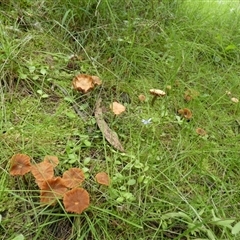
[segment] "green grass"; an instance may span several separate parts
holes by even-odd
[[[179,1],[127,1],[123,4],[119,1],[58,1],[25,1],[1,3],[0,18],[0,97],[1,101],[0,132],[0,237],[6,239],[89,239],[239,239],[238,227],[239,217],[239,147],[240,133],[239,103],[232,103],[231,97],[239,98],[240,50],[240,17],[239,6],[215,2]],[[61,161],[54,174],[59,175],[71,167],[79,167],[84,170],[86,177],[83,187],[88,190],[91,200],[91,206],[80,215],[65,212],[61,200],[55,207],[39,205],[39,191],[30,173],[25,178],[9,176],[10,156],[17,153],[29,154],[34,162],[40,162],[47,155],[57,155]],[[106,110],[103,118],[117,134],[126,151],[122,154],[107,143],[98,127],[94,116],[95,104],[100,97]],[[78,73],[100,76],[104,83],[86,96],[75,92],[71,86],[72,79]],[[111,187],[99,186],[94,179],[95,174],[101,171],[107,171],[111,179]],[[126,112],[115,118],[108,108],[111,101],[118,101],[126,105]],[[149,91],[152,87],[167,91],[167,95],[156,100],[152,107]],[[189,121],[180,117],[177,111],[182,108],[190,108],[194,117]],[[196,94],[189,103],[183,99],[187,90]],[[73,109],[73,104],[83,112],[87,119],[80,118]],[[207,131],[207,136],[198,136],[195,130],[199,127]],[[146,96],[146,102],[140,103],[138,97],[141,93]],[[140,121],[152,118],[151,124],[145,125]],[[226,91],[231,91],[231,96],[226,95]]]

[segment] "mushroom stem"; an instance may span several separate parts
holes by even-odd
[[[157,97],[157,95],[154,95],[153,100],[152,98],[151,105],[153,106],[155,101]]]

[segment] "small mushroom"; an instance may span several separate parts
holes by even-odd
[[[100,172],[96,174],[95,178],[96,180],[99,184],[109,186],[110,184],[110,179],[107,173],[105,172]]]
[[[191,110],[187,108],[182,108],[184,109],[179,109],[178,112],[180,115],[189,120],[190,119],[192,118],[192,114]]]
[[[102,82],[98,76],[91,76],[93,80],[94,85],[101,85],[102,83]]]
[[[40,202],[43,204],[47,204],[54,205],[56,202],[58,198],[62,198],[64,194],[65,193],[67,192],[67,188],[62,179],[63,178],[57,177],[56,177],[43,182],[41,187],[40,196]]]
[[[240,102],[239,101],[237,98],[233,97],[231,99],[232,102],[236,103]]]
[[[22,176],[31,171],[31,167],[30,158],[28,155],[22,154],[16,154],[12,156],[11,160],[10,175],[14,176],[19,175],[21,175]]]
[[[46,156],[45,156],[43,161],[46,162],[50,163],[54,166],[52,167],[56,167],[58,165],[59,161],[58,157],[56,156],[52,156],[48,155]]]
[[[63,203],[66,211],[75,213],[80,214],[88,207],[90,203],[90,199],[89,194],[85,189],[81,188],[75,188],[65,193],[63,199]]]
[[[42,187],[42,183],[43,185],[45,181],[53,178],[54,176],[54,168],[51,162],[44,161],[37,164],[33,165],[32,166],[31,171],[35,179],[35,181],[41,190]]]
[[[96,76],[92,76],[84,74],[77,74],[79,75],[75,76],[72,82],[73,88],[81,92],[86,93],[93,89],[95,85],[101,85],[101,81],[100,78]]]
[[[184,100],[187,102],[189,102],[195,99],[199,96],[199,92],[193,89],[187,89],[184,94]]]
[[[158,89],[151,89],[149,90],[150,94],[154,96],[151,102],[152,107],[157,97],[162,97],[166,95],[167,94],[163,91]]]
[[[138,98],[140,102],[144,102],[146,100],[146,96],[144,94],[140,94],[138,97]]]
[[[119,115],[125,111],[126,109],[127,108],[123,105],[117,102],[113,102],[110,106],[111,109],[115,115]]]
[[[205,136],[207,134],[205,130],[201,128],[196,128],[196,132],[198,135]]]
[[[85,179],[84,174],[84,173],[81,169],[77,168],[70,168],[70,169],[64,172],[62,177],[64,182],[67,187],[72,188],[78,187],[84,180]]]

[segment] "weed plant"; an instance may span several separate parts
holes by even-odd
[[[239,99],[240,51],[240,12],[237,3],[222,3],[218,1],[159,1],[155,0],[97,1],[90,0],[78,1],[2,1],[0,11],[0,91],[1,107],[0,128],[1,132],[0,153],[0,236],[4,239],[72,239],[212,239],[239,239],[239,148],[240,133],[239,103],[231,102],[232,97]],[[61,162],[54,175],[60,175],[71,167],[79,167],[84,170],[87,180],[84,186],[91,195],[91,206],[81,215],[66,213],[61,202],[56,207],[39,205],[39,190],[29,174],[25,179],[9,176],[9,160],[14,153],[26,153],[39,163],[45,155],[57,155]],[[97,125],[94,116],[95,102],[101,97],[105,110],[104,117],[109,126],[117,133],[126,151],[122,153],[115,150],[107,143]],[[102,79],[104,85],[85,95],[74,92],[70,83],[77,73],[97,75]],[[111,179],[111,187],[96,187],[93,176],[99,171],[107,171]],[[109,111],[109,105],[114,100],[126,105],[127,112],[115,118]],[[152,96],[148,92],[153,88],[165,90],[168,94],[151,105]],[[194,116],[188,121],[178,114],[178,109],[189,108]],[[74,112],[73,104],[86,115],[85,120]],[[203,136],[196,134],[196,128],[203,128],[207,134]],[[140,93],[146,96],[146,102],[138,102]],[[186,101],[185,94],[190,92],[192,100]],[[150,124],[143,124],[142,120],[151,119]]]

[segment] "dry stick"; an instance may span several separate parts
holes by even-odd
[[[116,149],[122,152],[126,152],[125,151],[123,147],[118,138],[118,135],[112,130],[110,128],[107,124],[103,118],[103,115],[101,105],[101,98],[99,98],[96,103],[95,108],[95,118],[98,126],[106,140]]]

